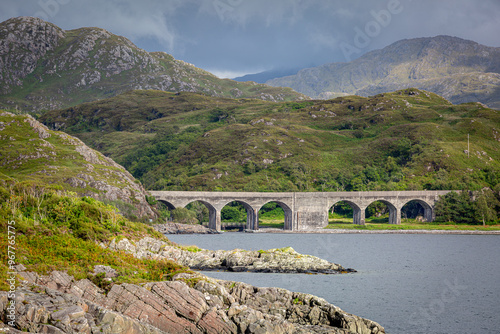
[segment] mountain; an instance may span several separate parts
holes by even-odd
[[[298,100],[308,98],[287,88],[278,88],[252,83],[241,83],[231,80],[218,78],[210,73],[185,62],[174,59],[171,55],[161,52],[147,52],[137,47],[127,39],[99,28],[83,28],[66,31],[52,24],[37,18],[27,17],[19,17],[10,19],[0,24],[0,107],[14,109],[37,110],[62,108],[115,95],[136,89],[152,89],[176,92],[183,91],[196,92],[219,97],[252,98],[274,101]]]
[[[289,87],[314,98],[329,98],[354,94],[364,96],[368,96],[413,87],[433,92],[444,97],[454,103],[481,102],[493,108],[500,109],[500,48],[484,46],[474,42],[447,36],[439,36],[431,38],[421,38],[399,41],[383,49],[370,52],[352,62],[344,63],[332,63],[299,71],[296,75],[272,79],[265,83],[277,87]]]
[[[62,190],[74,192],[82,196],[89,196],[117,206],[124,215],[146,218],[153,218],[155,214],[147,203],[145,190],[133,176],[117,163],[85,145],[82,141],[65,133],[51,130],[28,115],[16,115],[0,110],[0,181],[15,182],[22,182],[26,184],[36,184],[54,190]]]
[[[151,190],[260,191],[318,191],[476,189],[498,186],[500,171],[500,118],[499,111],[489,109],[478,103],[455,105],[435,94],[417,89],[407,89],[366,98],[358,96],[341,97],[336,99],[295,102],[274,102],[245,99],[222,99],[191,93],[171,93],[156,91],[132,91],[122,95],[61,110],[48,111],[38,119],[50,128],[68,132],[122,165]],[[470,134],[470,153],[466,142]]]
[[[249,74],[239,77],[234,78],[233,80],[241,82],[251,81],[263,84],[268,81],[275,78],[294,75],[299,72],[300,68],[291,68],[287,69],[276,69],[257,73],[253,74]]]

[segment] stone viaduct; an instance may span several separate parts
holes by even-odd
[[[270,202],[275,202],[284,210],[285,216],[284,230],[299,231],[319,229],[325,227],[328,223],[328,211],[334,204],[343,201],[349,204],[353,209],[354,216],[353,220],[355,224],[365,225],[365,209],[375,201],[381,201],[389,207],[389,224],[401,224],[401,210],[404,205],[412,201],[418,202],[424,208],[424,220],[433,221],[435,217],[434,210],[435,203],[441,195],[444,195],[450,191],[388,191],[366,192],[307,192],[303,193],[289,192],[284,193],[250,192],[202,192],[180,191],[149,191],[157,200],[163,202],[171,208],[184,207],[190,203],[199,201],[209,208],[209,227],[217,230],[221,230],[221,210],[228,204],[234,201],[241,203],[247,211],[247,223],[246,228],[250,230],[258,230],[258,213],[262,206]]]

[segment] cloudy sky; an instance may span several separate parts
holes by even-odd
[[[15,0],[0,0],[0,21],[17,16],[38,16],[67,30],[82,27],[97,26],[128,38],[140,47],[149,51],[162,51],[223,77],[231,77],[279,68],[303,68],[327,63],[352,60],[371,50],[382,48],[400,39],[441,35],[450,35],[472,40],[490,46],[500,47],[500,0],[231,0]]]

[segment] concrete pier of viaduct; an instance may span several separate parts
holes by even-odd
[[[412,201],[418,202],[424,208],[424,220],[433,221],[435,217],[434,210],[435,204],[440,195],[444,195],[450,191],[391,191],[369,192],[314,192],[300,193],[292,192],[282,193],[240,192],[202,192],[180,191],[149,191],[157,200],[163,202],[171,208],[184,207],[192,202],[199,201],[209,208],[209,227],[217,230],[221,230],[221,210],[228,204],[234,201],[241,203],[247,211],[247,229],[258,230],[258,213],[262,206],[270,202],[275,202],[284,210],[285,216],[284,230],[296,231],[318,229],[325,227],[328,223],[328,210],[337,203],[343,201],[349,204],[353,209],[354,216],[353,220],[355,224],[365,225],[365,209],[374,202],[380,201],[386,204],[389,210],[389,224],[401,224],[401,211],[404,205]]]

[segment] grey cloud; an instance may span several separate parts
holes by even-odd
[[[386,10],[390,2],[399,1],[404,10],[391,18],[390,24],[379,29],[354,57],[376,48],[381,48],[400,39],[446,34],[473,40],[492,46],[500,46],[500,0],[382,0],[378,1],[368,0],[179,0],[112,0],[108,1],[86,0],[45,0],[35,1],[1,0],[0,5],[0,20],[19,15],[31,15],[44,10],[40,3],[53,5],[50,13],[46,12],[49,20],[65,29],[71,29],[86,26],[97,26],[129,38],[138,45],[150,51],[164,51],[203,68],[220,71],[239,72],[248,72],[279,67],[292,67],[318,65],[322,63],[346,60],[340,45],[354,44],[356,33],[355,28],[363,29],[375,19],[371,13]]]

